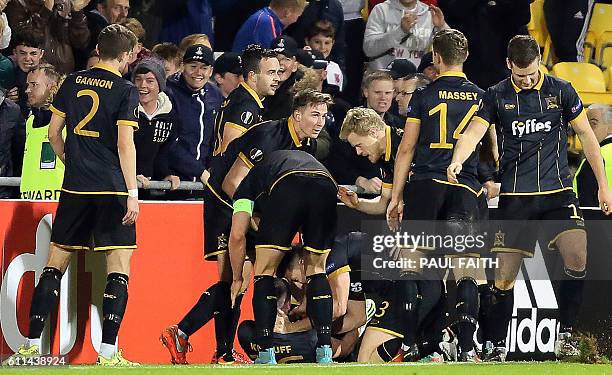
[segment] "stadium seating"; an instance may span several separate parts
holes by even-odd
[[[612,64],[612,31],[603,32],[597,41],[596,56],[596,63],[604,69],[609,68]]]
[[[595,33],[591,31],[587,31],[586,37],[585,38],[583,55],[584,57],[584,62],[588,62],[590,63],[594,61],[595,59],[595,48],[596,50],[597,41]]]
[[[563,62],[554,65],[551,71],[553,75],[565,80],[570,81],[582,100],[586,105],[594,103],[607,103],[612,104],[612,95],[606,92],[606,88],[605,79],[602,71],[596,65],[587,63],[567,62]]]
[[[612,93],[612,68],[609,68],[604,71],[604,77],[608,93]]]
[[[598,3],[594,5],[594,6],[588,30],[594,34],[596,39],[599,39],[602,34],[607,31],[612,31],[612,22],[609,21],[612,19],[612,4],[604,4]]]
[[[536,0],[530,4],[531,15],[531,19],[528,25],[528,30],[530,35],[533,36],[541,47],[545,45],[546,41],[549,37],[546,25],[543,8],[544,0]]]
[[[550,74],[549,70],[545,65],[541,64],[540,66],[540,70],[544,73],[546,74]]]

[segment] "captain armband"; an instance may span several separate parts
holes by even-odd
[[[233,204],[233,213],[235,214],[239,212],[245,212],[252,216],[253,212],[253,208],[254,202],[248,199],[237,199]]]

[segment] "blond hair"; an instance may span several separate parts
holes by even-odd
[[[313,89],[317,89],[321,82],[319,77],[319,73],[315,70],[311,68],[304,68],[303,70],[304,76],[296,82],[295,82],[290,91],[291,94],[295,94],[308,88]]]
[[[341,128],[339,136],[340,140],[346,140],[351,133],[354,133],[361,136],[364,136],[369,134],[371,130],[380,130],[384,129],[386,125],[378,113],[369,108],[358,107],[349,110],[346,115]]]
[[[212,46],[210,42],[209,37],[205,34],[192,34],[183,38],[179,44],[179,48],[183,54],[190,47],[197,44],[201,44],[206,46],[212,49]]]

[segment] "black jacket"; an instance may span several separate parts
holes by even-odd
[[[18,105],[8,99],[4,99],[0,105],[0,177],[13,177],[20,176],[22,166],[25,141],[25,124]],[[0,187],[0,198],[6,199],[16,197],[14,189],[5,187]]]

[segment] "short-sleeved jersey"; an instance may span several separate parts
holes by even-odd
[[[501,194],[509,195],[516,194],[522,195],[543,194],[572,189],[572,183],[567,158],[567,139],[568,123],[586,114],[581,101],[570,83],[540,72],[540,79],[533,89],[520,90],[509,77],[486,91],[478,111],[474,119],[488,126],[495,124],[500,157],[499,164],[501,183]]]
[[[212,155],[217,155],[221,153],[221,147],[223,138],[223,134],[225,127],[230,127],[240,131],[242,133],[246,132],[249,128],[258,123],[262,122],[263,104],[256,92],[245,83],[241,83],[236,89],[232,91],[228,97],[223,103],[221,109],[217,114],[215,120],[215,147]]]
[[[451,162],[454,148],[459,138],[477,110],[479,101],[483,92],[478,86],[467,80],[465,74],[457,72],[448,72],[442,74],[433,82],[413,94],[408,108],[407,121],[417,122],[420,128],[418,141],[411,180],[433,179],[442,182],[447,182],[447,169]],[[478,160],[475,152],[464,164],[462,171],[458,178],[461,185],[468,187],[476,192],[481,188],[476,177]]]
[[[240,137],[230,143],[224,153],[213,158],[209,169],[210,175],[208,182],[208,186],[218,195],[223,199],[227,201],[227,197],[222,192],[221,187],[224,179],[234,163],[239,158],[250,168],[263,161],[273,152],[279,150],[301,150],[313,154],[316,150],[316,141],[313,139],[300,140],[295,130],[292,118],[280,120],[264,122],[252,127]]]
[[[66,191],[95,194],[128,194],[120,163],[117,143],[118,139],[118,126],[131,126],[138,129],[138,115],[139,93],[132,83],[122,78],[118,70],[99,64],[90,69],[71,74],[63,82],[50,108],[53,113],[64,118],[67,132],[65,143],[66,166],[62,189]]]
[[[240,184],[234,194],[234,200],[243,199],[247,199],[254,202],[261,196],[265,199],[265,196],[269,195],[277,184],[284,178],[290,175],[297,174],[316,175],[321,176],[335,182],[331,176],[330,172],[317,160],[310,154],[306,152],[298,150],[279,150],[271,153],[267,156],[265,160],[254,166]]]
[[[404,132],[403,129],[387,126],[385,129],[385,151],[382,160],[379,161],[383,186],[383,188],[392,189],[393,185],[393,174],[396,155]]]
[[[359,271],[361,268],[361,252],[366,253],[367,239],[367,235],[362,232],[350,232],[345,234],[339,235],[334,239],[334,244],[331,251],[328,255],[326,262],[326,274],[330,279],[342,273],[353,271]]]

